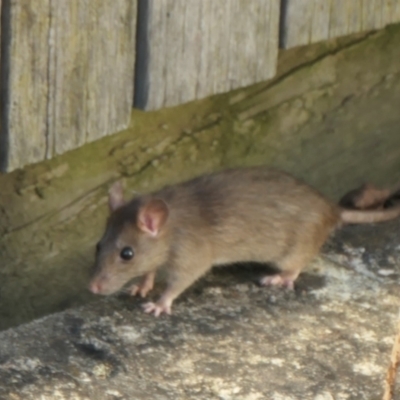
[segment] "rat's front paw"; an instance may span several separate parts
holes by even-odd
[[[128,290],[130,295],[133,296],[139,295],[143,298],[146,297],[149,291],[154,287],[150,286],[143,285],[137,284],[135,284],[128,288]]]
[[[148,302],[143,305],[144,312],[149,314],[153,313],[157,317],[163,313],[165,313],[169,315],[171,314],[171,305],[162,304],[158,303]]]

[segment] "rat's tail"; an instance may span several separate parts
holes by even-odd
[[[340,218],[343,223],[353,224],[364,223],[371,223],[387,221],[396,218],[400,216],[400,206],[396,206],[391,208],[379,210],[356,210],[340,209]]]

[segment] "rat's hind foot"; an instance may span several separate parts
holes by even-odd
[[[154,313],[154,316],[157,317],[163,313],[165,313],[169,315],[171,314],[171,305],[162,304],[150,302],[143,304],[143,306],[144,312],[149,314]]]
[[[273,275],[268,275],[260,279],[260,284],[264,286],[276,286],[286,288],[292,290],[294,289],[294,282],[297,276],[297,273],[294,277],[294,275],[282,274],[275,274]]]

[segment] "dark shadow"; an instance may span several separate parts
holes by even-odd
[[[1,42],[0,55],[1,59],[0,64],[0,171],[5,172],[8,166],[8,158],[9,136],[8,127],[9,129],[9,89],[10,61],[11,26],[11,0],[3,0],[1,4]]]
[[[146,107],[148,99],[149,75],[148,69],[149,53],[148,33],[149,11],[149,4],[148,0],[138,0],[137,19],[136,50],[136,60],[134,78],[134,96],[133,103],[135,108],[143,109]]]
[[[285,20],[287,13],[287,0],[281,0],[280,11],[279,30],[279,46],[280,48],[284,48],[284,44],[286,40]]]

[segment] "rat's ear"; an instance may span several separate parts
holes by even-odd
[[[112,212],[124,205],[123,191],[123,187],[121,181],[116,181],[111,187],[108,192],[108,202],[110,211]]]
[[[143,232],[148,234],[151,236],[156,237],[162,227],[166,221],[168,217],[169,212],[167,204],[163,200],[159,199],[151,199],[139,209],[137,223],[138,228]]]

